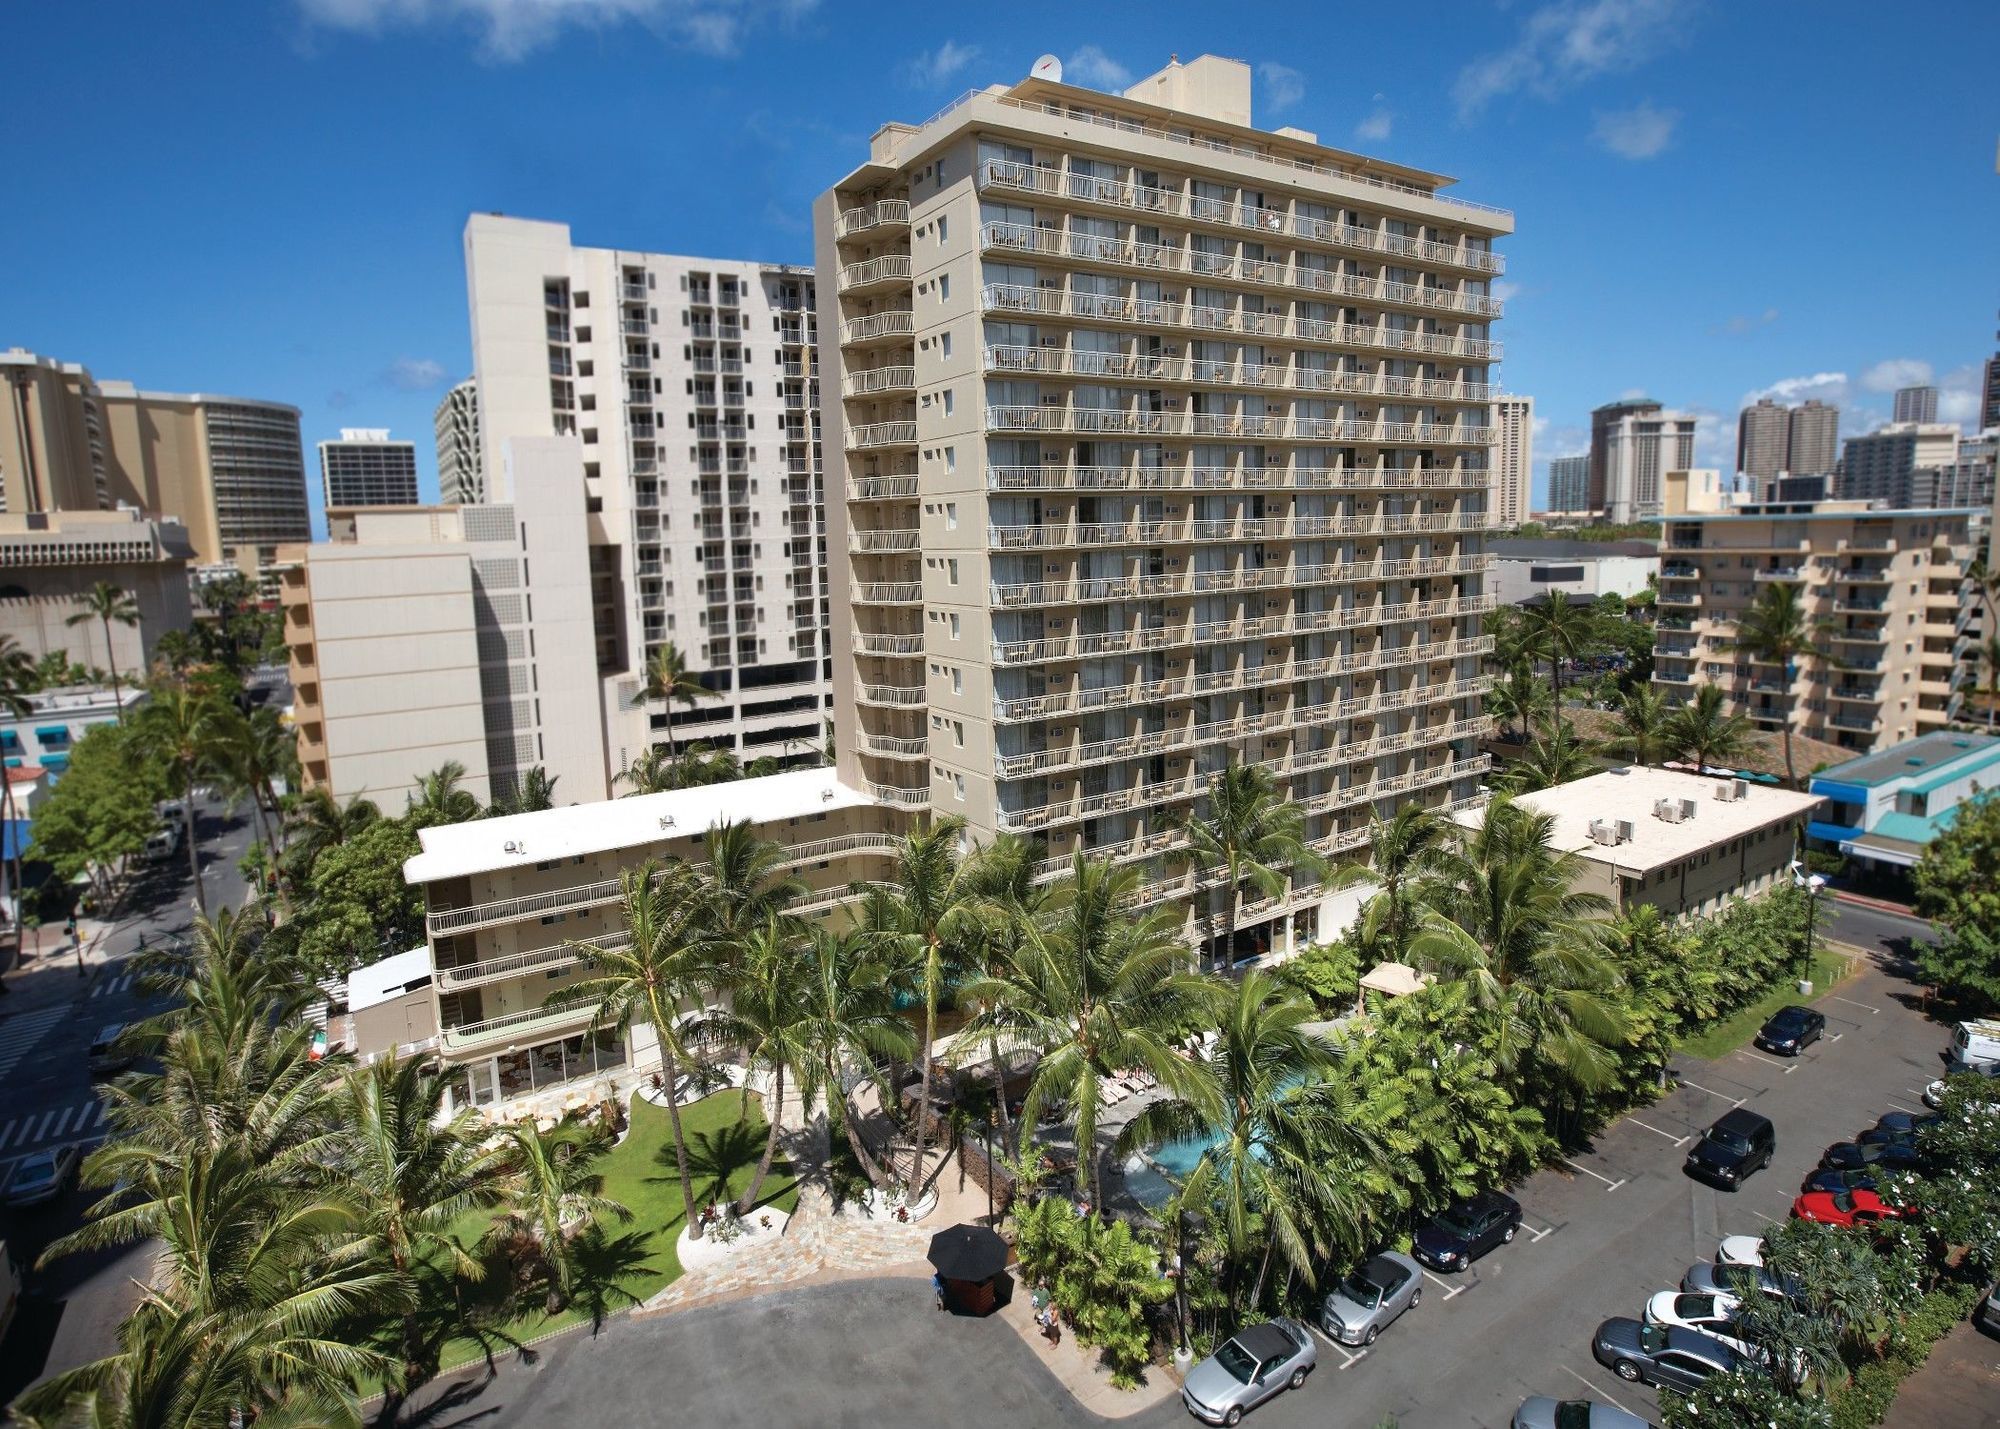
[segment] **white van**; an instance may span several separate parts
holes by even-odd
[[[1992,1072],[2000,1068],[2000,1019],[1980,1019],[1959,1023],[1954,1030],[1948,1058],[1950,1072],[1981,1071]]]
[[[170,858],[179,852],[183,837],[182,827],[177,824],[168,824],[148,838],[144,850],[144,856],[148,861],[159,862]]]

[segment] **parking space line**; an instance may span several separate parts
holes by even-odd
[[[1683,1078],[1680,1085],[1693,1088],[1708,1095],[1731,1101],[1733,1106],[1741,1107],[1748,1098],[1736,1097],[1730,1097],[1725,1093],[1711,1089]]]
[[[1879,1015],[1879,1008],[1872,1005],[1854,1001],[1834,994],[1829,999],[1866,1010],[1872,1015]]]
[[[1557,1366],[1587,1387],[1594,1395],[1598,1395],[1614,1406],[1627,1414],[1633,1412],[1599,1387],[1593,1382],[1566,1366]]]
[[[1621,1178],[1615,1182],[1592,1170],[1566,1158],[1558,1158],[1568,1165],[1580,1172],[1600,1181],[1606,1185],[1608,1191],[1614,1191],[1627,1182],[1625,1178]]]
[[[1829,1044],[1839,1041],[1844,1035],[1844,1033],[1836,1033],[1826,1039]]]
[[[1531,1242],[1537,1243],[1544,1238],[1554,1232],[1555,1227],[1551,1226],[1538,1229],[1523,1221],[1523,1227],[1529,1230],[1531,1235]]]
[[[1691,1139],[1690,1135],[1675,1136],[1670,1132],[1653,1126],[1634,1116],[1629,1116],[1625,1119],[1642,1128],[1670,1140],[1677,1147]]]
[[[1342,1357],[1343,1363],[1338,1367],[1344,1370],[1368,1354],[1366,1347],[1357,1352],[1351,1353],[1335,1339],[1327,1334],[1319,1324],[1308,1321],[1307,1326],[1313,1335]]]
[[[1796,1062],[1783,1062],[1746,1049],[1738,1048],[1737,1054],[1781,1068],[1787,1076],[1796,1069]]]
[[[1897,1109],[1919,1115],[1919,1108],[1906,1105],[1894,1096],[1884,1098],[1891,1106]]]
[[[1444,1287],[1446,1292],[1441,1298],[1448,1300],[1463,1292],[1468,1287],[1463,1283],[1453,1286],[1427,1270],[1423,1270],[1423,1274],[1439,1286]]]

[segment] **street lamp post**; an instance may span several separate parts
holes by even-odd
[[[1801,982],[1810,976],[1811,958],[1816,921],[1817,898],[1827,882],[1825,876],[1815,873],[1807,873],[1803,864],[1795,859],[1787,866],[1794,886],[1808,893],[1807,913],[1801,945]]]
[[[1191,1230],[1198,1237],[1206,1227],[1206,1218],[1196,1211],[1182,1209],[1176,1217],[1179,1236],[1179,1265],[1176,1280],[1177,1313],[1180,1351],[1183,1358],[1191,1355],[1189,1336],[1189,1314],[1186,1289],[1191,1262],[1188,1250],[1188,1237]]]

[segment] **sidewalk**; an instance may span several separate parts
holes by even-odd
[[[1967,1323],[1961,1323],[1936,1344],[1925,1364],[1901,1384],[1884,1423],[1884,1429],[1979,1429],[2000,1424],[2000,1342]]]

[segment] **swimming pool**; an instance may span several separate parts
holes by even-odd
[[[1213,1137],[1194,1140],[1171,1142],[1160,1146],[1151,1153],[1151,1160],[1162,1171],[1178,1180],[1183,1179],[1191,1173],[1207,1149],[1215,1143]]]

